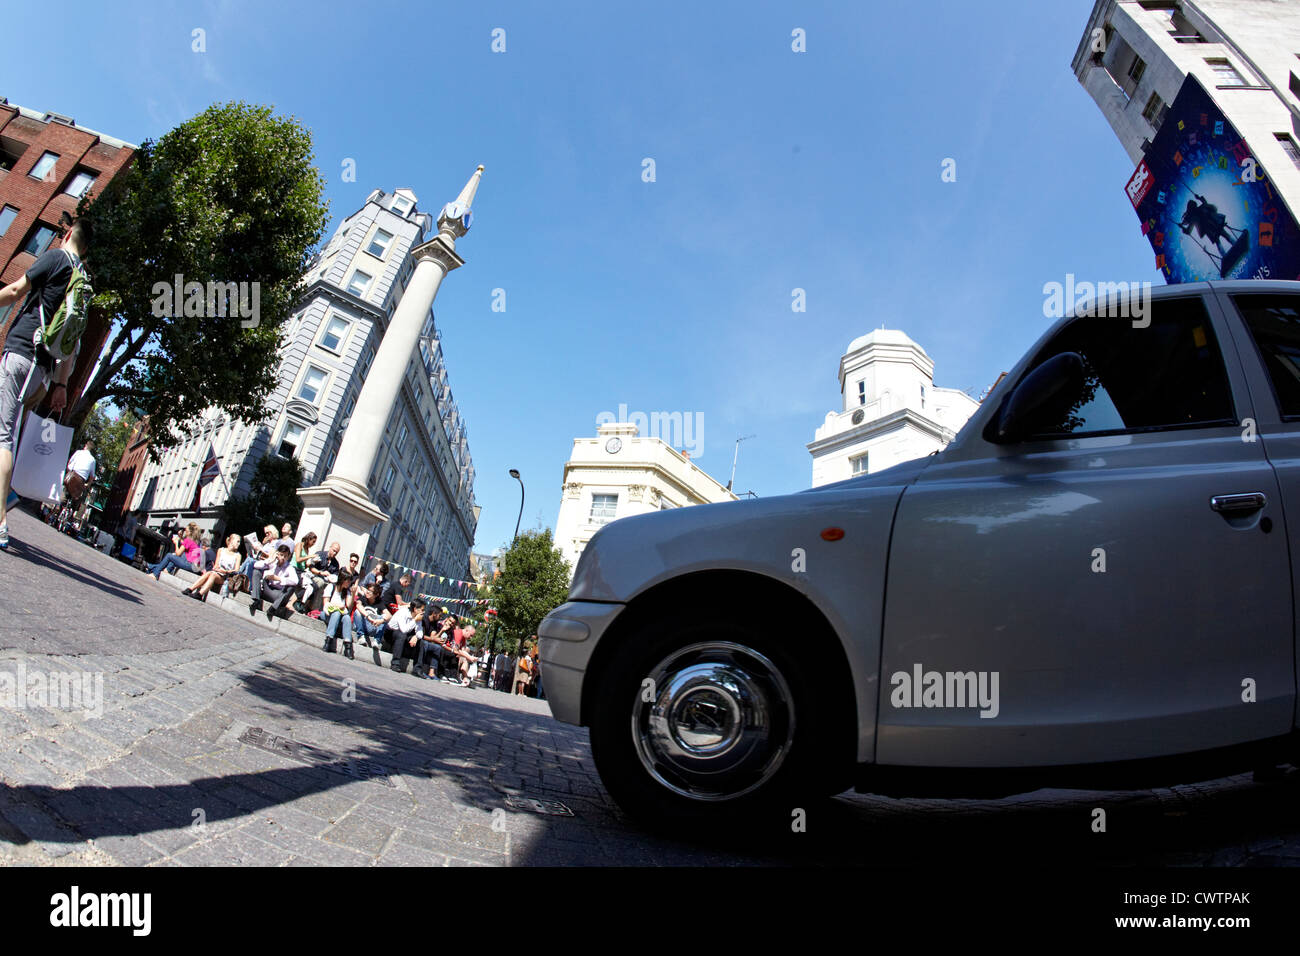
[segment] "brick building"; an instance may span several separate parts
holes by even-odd
[[[17,280],[65,229],[82,196],[97,193],[134,159],[135,146],[78,125],[71,118],[53,113],[42,113],[12,104],[0,96],[0,284],[7,285]],[[110,332],[108,318],[92,311],[74,372],[68,383],[68,405],[74,404],[84,388]],[[22,303],[0,308],[0,342],[1,346]],[[93,255],[87,261],[93,278],[94,271]]]
[[[149,445],[147,420],[142,420],[135,425],[117,468],[114,484],[111,489],[103,513],[104,527],[115,528],[124,517],[133,498],[140,477],[146,465]]]

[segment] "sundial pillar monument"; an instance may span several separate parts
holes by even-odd
[[[381,341],[343,437],[333,468],[322,485],[298,489],[304,508],[297,536],[314,530],[321,542],[340,541],[343,556],[353,552],[365,556],[368,552],[370,528],[389,517],[371,499],[367,483],[381,446],[384,430],[400,394],[406,368],[417,347],[421,330],[445,275],[465,263],[455,250],[455,242],[469,231],[472,219],[472,204],[484,166],[478,167],[455,200],[444,206],[437,221],[437,234],[410,252],[417,263]]]

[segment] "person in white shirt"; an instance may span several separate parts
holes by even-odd
[[[251,598],[250,615],[262,610],[264,592],[271,602],[266,611],[268,621],[273,620],[277,614],[284,617],[283,608],[298,583],[298,576],[292,565],[292,551],[287,545],[279,544],[274,558],[260,560],[255,563],[250,581]]]
[[[393,671],[406,672],[406,658],[415,656],[413,651],[421,636],[420,623],[424,617],[425,604],[422,599],[416,597],[411,603],[400,605],[395,613],[385,611],[385,615],[388,620],[387,626],[392,632],[392,661],[390,666]]]
[[[88,440],[84,446],[73,454],[68,462],[65,474],[64,484],[70,501],[78,500],[92,481],[96,470],[96,461],[90,450],[92,443]]]

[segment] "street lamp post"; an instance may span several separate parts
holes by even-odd
[[[738,437],[735,442],[735,450],[733,456],[733,463],[730,480],[727,485],[727,490],[732,492],[738,457],[739,443],[757,436],[752,434],[747,436]]]
[[[519,481],[521,488],[521,501],[514,538],[512,541],[512,546],[517,539],[524,506],[525,490],[519,471],[516,469],[509,469],[509,475]]]

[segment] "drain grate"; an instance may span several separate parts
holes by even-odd
[[[508,795],[504,798],[506,806],[512,809],[526,811],[546,815],[574,817],[574,812],[561,802],[521,796]]]
[[[343,756],[312,745],[268,733],[257,727],[248,727],[239,736],[237,741],[274,753],[286,756],[306,764],[356,779],[380,783],[390,788],[398,789],[391,777],[391,771],[378,763],[367,759],[359,760]]]

